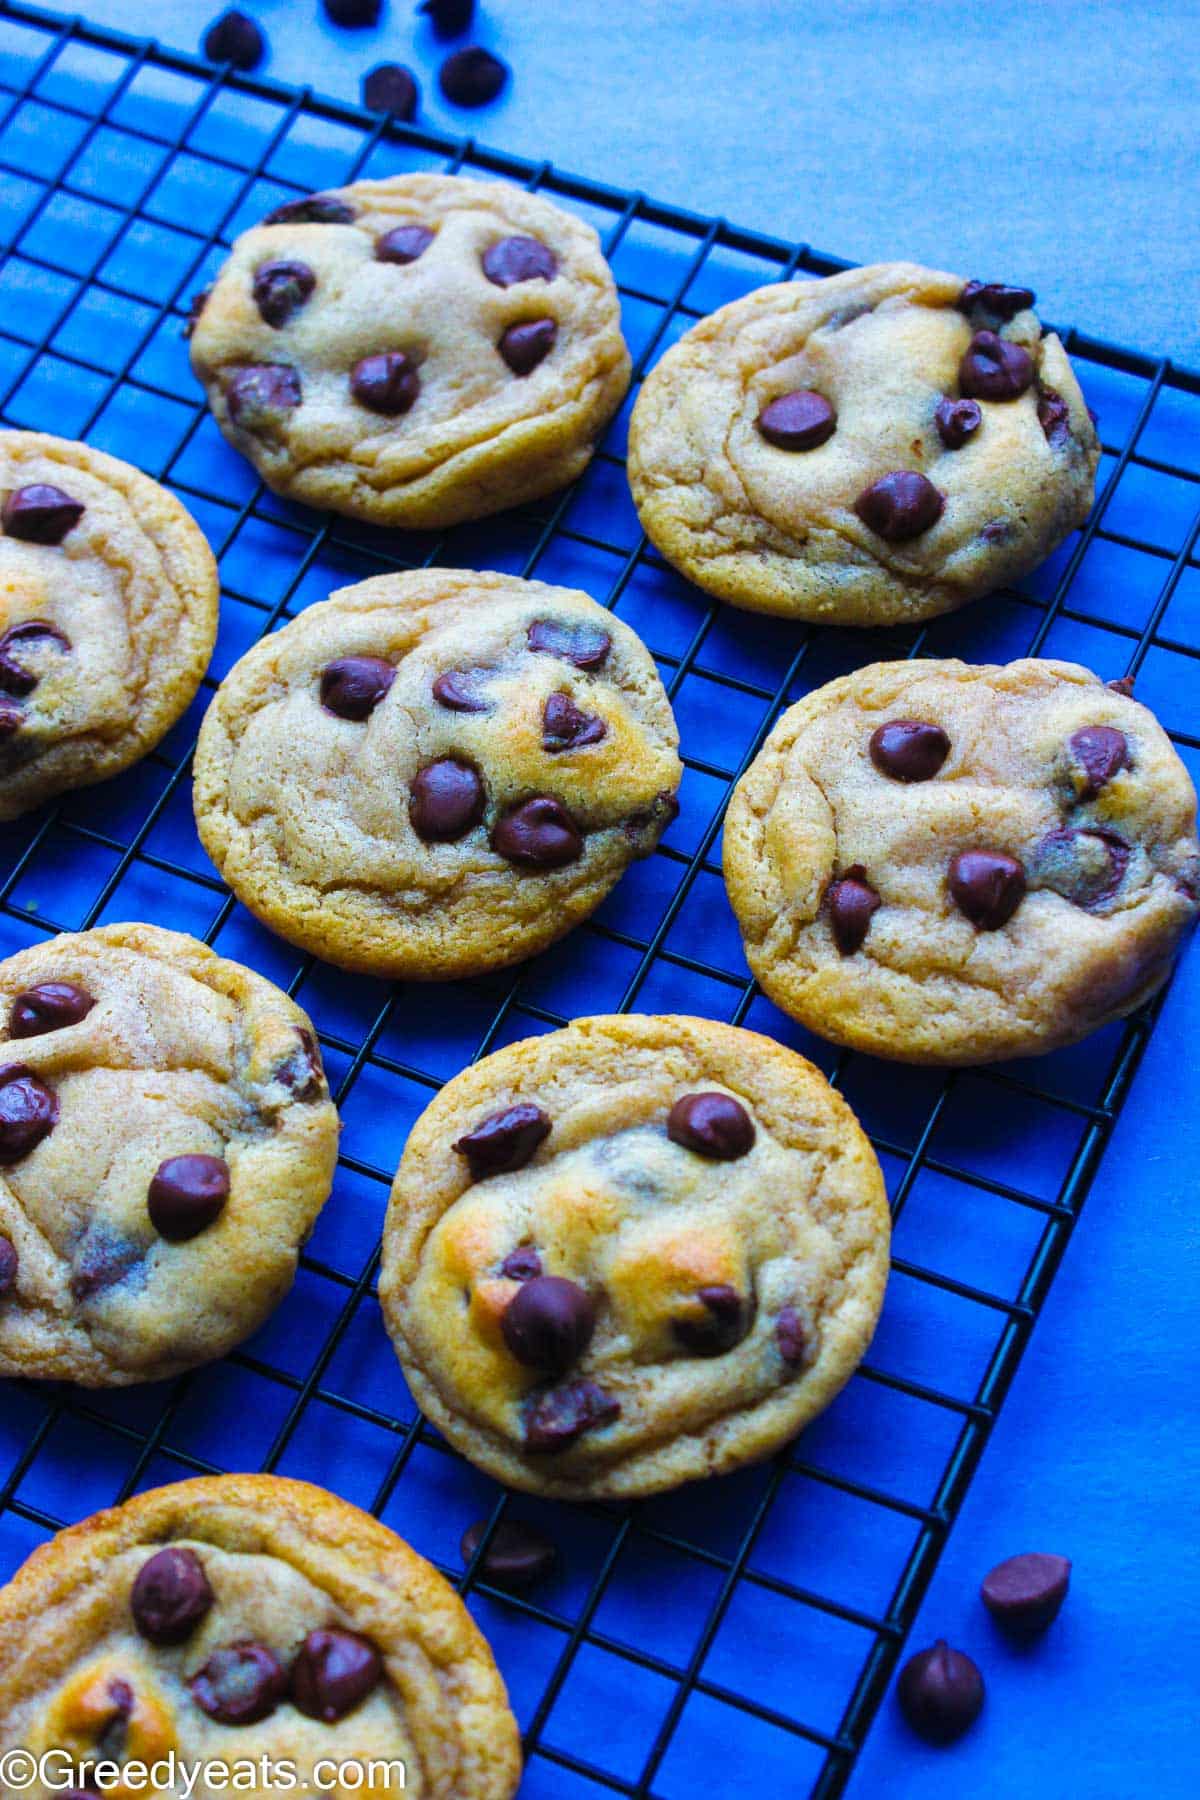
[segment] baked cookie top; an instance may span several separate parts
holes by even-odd
[[[50,939],[0,962],[0,1352],[0,1376],[54,1377],[100,1387],[163,1378],[225,1353],[258,1326],[291,1286],[301,1246],[330,1190],[339,1134],[314,1033],[304,1012],[268,981],[184,935],[140,924],[121,924]]]
[[[520,1774],[518,1739],[504,1687],[486,1644],[446,1580],[379,1521],[316,1486],[272,1476],[234,1475],[190,1480],[144,1493],[63,1532],[35,1552],[0,1596],[0,1740],[5,1748],[65,1752],[80,1788],[97,1760],[151,1765],[173,1754],[181,1764],[293,1762],[298,1792],[402,1794],[421,1800],[511,1800]],[[348,1765],[343,1781],[316,1769],[323,1763]],[[40,1800],[55,1790],[39,1785],[25,1791]],[[130,1796],[133,1783],[103,1790]]]
[[[628,472],[643,526],[660,552],[700,587],[750,610],[856,625],[918,620],[952,609],[1027,572],[1086,517],[1100,448],[1078,384],[1058,337],[1041,332],[1029,290],[975,282],[905,263],[885,263],[814,281],[795,280],[762,288],[697,323],[646,376],[631,421]]]
[[[195,809],[204,847],[240,899],[280,935],[331,962],[375,974],[438,979],[476,973],[522,960],[553,941],[597,906],[633,858],[650,853],[673,816],[681,771],[674,720],[653,661],[635,633],[585,594],[505,575],[436,569],[377,577],[336,593],[251,649],[224,680],[202,727],[195,765]]]
[[[616,290],[594,229],[540,196],[504,183],[421,173],[365,182],[286,204],[238,238],[194,325],[190,357],[222,431],[274,489],[309,503],[382,523],[427,529],[479,517],[560,488],[580,473],[628,388],[630,370]]]
[[[866,1350],[880,1310],[887,1273],[889,1214],[877,1159],[851,1111],[812,1065],[764,1036],[702,1019],[629,1015],[585,1019],[557,1032],[508,1046],[466,1070],[443,1088],[413,1128],[395,1181],[385,1227],[380,1295],[388,1328],[419,1406],[464,1455],[510,1486],[565,1498],[638,1495],[735,1468],[774,1450],[834,1398]]]
[[[725,877],[754,973],[775,1003],[827,1038],[875,1053],[921,1063],[972,1063],[1050,1050],[1132,1010],[1162,983],[1200,892],[1195,793],[1167,737],[1147,709],[1076,664],[1035,660],[976,667],[950,659],[874,664],[821,687],[785,713],[735,790],[725,824]]]
[[[0,433],[0,820],[16,817],[63,790],[107,780],[133,763],[153,747],[190,704],[209,661],[216,634],[219,592],[216,565],[203,534],[177,498],[135,468],[85,445],[33,432],[3,429]]]

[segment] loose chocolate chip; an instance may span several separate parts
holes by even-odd
[[[47,483],[33,483],[13,490],[6,496],[0,516],[4,531],[8,536],[44,545],[58,545],[80,520],[86,507],[55,486]]]
[[[699,1316],[675,1319],[672,1324],[673,1335],[686,1351],[696,1356],[711,1357],[724,1354],[736,1346],[746,1335],[751,1323],[751,1309],[737,1290],[725,1283],[699,1289],[696,1297],[705,1311]]]
[[[810,390],[794,390],[778,397],[765,406],[758,415],[757,428],[765,440],[774,446],[789,451],[808,451],[827,441],[836,431],[837,416],[833,407],[821,394]]]
[[[968,851],[958,855],[950,865],[949,884],[952,895],[961,911],[979,930],[999,930],[1012,918],[1026,892],[1026,873],[1020,861],[1002,852]]]
[[[913,1656],[904,1666],[897,1685],[897,1697],[904,1716],[914,1731],[931,1743],[948,1744],[962,1735],[979,1715],[984,1701],[984,1683],[977,1665],[967,1656],[939,1639],[934,1646]]]
[[[577,1284],[563,1277],[537,1276],[520,1285],[501,1318],[502,1335],[511,1354],[521,1364],[555,1374],[562,1374],[585,1353],[595,1329],[595,1308],[589,1295]]]
[[[972,279],[964,287],[958,301],[959,309],[965,312],[977,307],[1005,321],[1010,321],[1018,312],[1033,307],[1036,295],[1027,288],[995,283],[985,284]]]
[[[383,1677],[383,1661],[375,1645],[362,1635],[335,1627],[312,1630],[304,1640],[292,1666],[290,1678],[291,1699],[299,1711],[328,1725],[341,1720],[362,1702],[374,1689]]]
[[[324,11],[334,24],[347,28],[372,27],[378,22],[382,0],[323,0]]]
[[[551,1130],[551,1119],[541,1108],[531,1103],[519,1103],[488,1116],[475,1128],[453,1144],[455,1151],[466,1157],[474,1181],[524,1168]]]
[[[564,623],[548,619],[538,619],[529,624],[527,631],[527,647],[533,652],[553,655],[570,662],[582,670],[593,671],[604,665],[611,648],[611,635],[599,626],[591,624]]]
[[[982,421],[981,409],[975,400],[944,398],[935,410],[935,425],[942,443],[947,449],[954,450],[961,448],[978,429]]]
[[[92,1010],[96,1000],[85,990],[73,983],[52,981],[39,984],[18,994],[12,1003],[8,1024],[10,1038],[23,1039],[58,1030],[79,1022]]]
[[[203,39],[204,56],[213,63],[227,63],[244,72],[253,70],[261,61],[265,51],[265,41],[262,31],[255,21],[242,12],[232,9],[219,17],[207,30]]]
[[[478,772],[471,764],[454,757],[446,757],[429,764],[417,772],[413,780],[409,809],[410,820],[418,837],[427,842],[455,842],[481,821],[486,803],[484,784]]]
[[[7,740],[19,731],[25,720],[24,713],[18,702],[0,694],[0,742]]]
[[[410,122],[415,116],[419,106],[420,90],[414,74],[408,67],[392,62],[376,65],[364,76],[362,84],[363,105],[367,110],[384,113]]]
[[[500,1267],[499,1273],[502,1277],[519,1281],[527,1281],[542,1274],[542,1262],[539,1253],[532,1246],[521,1246],[508,1253]]]
[[[783,1361],[790,1367],[799,1367],[809,1358],[809,1337],[799,1315],[792,1305],[782,1307],[777,1317],[775,1329],[776,1343]]]
[[[527,376],[547,357],[553,348],[557,337],[557,323],[549,317],[510,326],[503,334],[498,344],[499,354],[513,373],[520,377]]]
[[[566,693],[555,693],[548,697],[543,712],[543,749],[550,754],[581,748],[601,741],[607,736],[607,724],[603,717],[583,712]]]
[[[298,1101],[307,1102],[317,1099],[326,1091],[324,1072],[318,1043],[312,1033],[304,1026],[297,1029],[298,1044],[296,1050],[276,1070],[276,1079],[294,1094]]]
[[[914,471],[898,470],[886,474],[862,492],[854,502],[854,510],[870,530],[889,542],[903,542],[919,536],[935,524],[942,514],[945,504],[944,495],[923,475]]]
[[[1115,833],[1098,827],[1091,829],[1063,828],[1050,833],[1039,842],[1031,857],[1030,882],[1033,887],[1050,889],[1082,909],[1093,910],[1111,899],[1120,886],[1127,870],[1131,854],[1128,844]]]
[[[408,265],[419,259],[434,240],[435,232],[421,225],[398,226],[377,240],[375,252],[376,259],[384,262],[402,265]]]
[[[432,693],[438,704],[451,711],[470,713],[480,713],[489,711],[488,703],[480,697],[471,678],[484,679],[489,672],[485,670],[450,670],[437,677],[432,684]]]
[[[867,881],[863,865],[855,865],[843,876],[830,884],[826,896],[832,932],[840,954],[846,957],[857,952],[867,936],[873,916],[881,904],[880,896]]]
[[[1132,767],[1127,740],[1121,730],[1106,726],[1090,726],[1077,731],[1070,739],[1070,748],[1075,758],[1083,767],[1087,781],[1081,797],[1085,799],[1094,798],[1120,771]]]
[[[338,224],[352,222],[356,216],[355,208],[335,195],[316,193],[283,203],[267,214],[262,222],[267,225],[305,223]]]
[[[0,1236],[0,1301],[6,1298],[15,1290],[19,1266],[18,1254],[10,1239],[5,1236]]]
[[[522,1592],[548,1577],[557,1563],[557,1549],[551,1540],[531,1525],[515,1520],[502,1519],[496,1527],[483,1554],[479,1572],[485,1581],[505,1591]],[[460,1551],[464,1565],[469,1565],[487,1528],[487,1521],[481,1519],[472,1524],[462,1536]]]
[[[363,655],[339,658],[325,666],[321,674],[320,695],[322,706],[337,717],[361,723],[376,709],[391,688],[396,676],[395,667],[384,659]]]
[[[211,1226],[223,1211],[230,1192],[230,1172],[224,1159],[203,1152],[168,1158],[160,1164],[149,1185],[148,1208],[151,1221],[160,1236],[171,1242],[186,1242]]]
[[[746,1108],[732,1096],[718,1091],[707,1091],[683,1095],[671,1106],[667,1122],[667,1134],[672,1141],[712,1160],[736,1160],[749,1153],[755,1143],[756,1129]]]
[[[536,279],[549,281],[554,279],[558,268],[557,258],[550,248],[538,240],[527,236],[514,236],[502,240],[490,247],[484,255],[482,263],[484,274],[492,284],[505,288]]]
[[[512,808],[498,819],[491,834],[491,846],[500,855],[521,866],[537,869],[557,869],[578,860],[583,850],[583,836],[574,820],[558,800],[548,794],[532,798]]]
[[[468,30],[473,20],[475,9],[475,0],[421,0],[417,10],[428,15],[438,38],[445,40],[461,35]]]
[[[31,692],[38,684],[39,677],[26,668],[20,659],[21,645],[30,647],[47,642],[65,654],[72,648],[70,639],[59,629],[48,621],[32,618],[11,627],[0,638],[0,688],[10,695],[23,696]]]
[[[84,1301],[117,1285],[143,1260],[143,1251],[137,1243],[95,1227],[75,1252],[71,1280],[71,1294],[78,1301]]]
[[[1045,387],[1039,394],[1037,405],[1038,418],[1047,441],[1053,446],[1058,446],[1066,442],[1070,435],[1070,415],[1068,405],[1057,392]]]
[[[620,1415],[620,1402],[593,1382],[587,1380],[542,1392],[530,1403],[525,1420],[525,1448],[534,1455],[564,1451],[585,1432],[610,1423]]]
[[[300,405],[302,398],[301,380],[296,369],[286,364],[246,365],[235,371],[226,385],[225,396],[231,419],[237,425],[252,431],[278,423],[281,415]]]
[[[214,1595],[198,1555],[188,1548],[172,1546],[155,1553],[140,1569],[131,1591],[131,1608],[135,1625],[141,1635],[157,1646],[180,1645],[195,1629],[214,1605]]]
[[[11,1064],[0,1069],[0,1165],[9,1166],[29,1155],[54,1128],[60,1112],[55,1092],[22,1064]]]
[[[1020,345],[1004,339],[993,332],[985,330],[975,333],[959,364],[959,382],[962,395],[995,402],[1015,400],[1029,388],[1034,378],[1034,365],[1027,351]]]
[[[357,363],[351,373],[350,384],[354,397],[369,410],[387,416],[397,416],[407,413],[416,401],[420,390],[419,375],[404,352],[390,351],[367,356]]]
[[[929,722],[903,719],[888,722],[876,729],[868,743],[871,760],[879,771],[893,779],[908,783],[930,780],[938,774],[950,750],[950,740],[943,728]]]
[[[269,1716],[284,1697],[288,1684],[287,1675],[273,1652],[265,1646],[251,1641],[242,1641],[213,1652],[202,1669],[187,1682],[194,1700],[206,1714],[221,1724],[240,1726],[256,1723]]]
[[[472,46],[453,53],[444,61],[439,72],[439,85],[444,96],[454,104],[472,108],[487,104],[498,95],[506,83],[509,72],[507,64],[483,48]]]
[[[274,329],[281,329],[309,299],[316,286],[316,275],[306,263],[294,260],[277,260],[263,263],[255,270],[252,289],[254,301],[263,320]]]
[[[1058,1614],[1068,1591],[1072,1563],[1059,1554],[1031,1552],[1009,1557],[992,1569],[981,1584],[981,1595],[990,1613],[1010,1634],[1019,1639],[1030,1639],[1044,1631]]]

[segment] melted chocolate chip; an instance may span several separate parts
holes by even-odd
[[[543,729],[542,742],[545,752],[555,753],[577,749],[603,741],[607,734],[607,724],[603,717],[582,711],[566,693],[555,693],[548,697],[543,712]]]
[[[557,1549],[551,1540],[533,1526],[517,1520],[501,1519],[489,1539],[480,1564],[479,1573],[489,1584],[509,1592],[523,1592],[549,1576],[557,1563]],[[460,1551],[464,1565],[470,1565],[487,1528],[487,1521],[481,1519],[472,1524],[462,1536]]]
[[[305,1026],[297,1029],[298,1047],[277,1069],[275,1078],[301,1102],[310,1102],[322,1096],[326,1090],[323,1066],[318,1044],[312,1033]]]
[[[380,657],[362,655],[340,658],[326,665],[321,674],[320,697],[322,706],[337,717],[361,723],[374,711],[389,691],[396,677],[395,666]]]
[[[942,514],[945,504],[944,495],[923,475],[914,471],[898,470],[886,474],[859,494],[854,504],[856,515],[874,532],[888,542],[904,542],[921,535],[935,524]]]
[[[264,322],[276,329],[281,329],[310,298],[316,286],[316,276],[308,264],[295,260],[277,260],[260,264],[254,273],[252,289],[254,302]]]
[[[905,1718],[914,1731],[931,1743],[948,1744],[962,1735],[979,1715],[984,1701],[984,1683],[978,1667],[969,1657],[939,1639],[934,1646],[913,1656],[903,1667],[897,1685],[897,1698]]]
[[[743,1340],[749,1330],[752,1318],[752,1309],[735,1288],[725,1284],[700,1288],[696,1297],[704,1310],[700,1316],[676,1319],[672,1323],[672,1331],[678,1343],[693,1356],[711,1357],[725,1354]]]
[[[810,1349],[807,1331],[797,1311],[793,1306],[787,1305],[780,1309],[776,1322],[775,1331],[776,1343],[784,1363],[793,1368],[802,1366],[809,1359]]]
[[[470,670],[451,670],[439,675],[432,684],[432,693],[438,704],[452,711],[468,713],[483,713],[490,710],[488,703],[476,691],[474,681],[486,679],[490,671],[482,669]]]
[[[531,1103],[521,1103],[503,1109],[487,1117],[469,1133],[456,1141],[452,1147],[467,1159],[473,1179],[480,1180],[492,1175],[511,1172],[524,1167],[551,1132],[551,1119],[541,1108]]]
[[[1067,404],[1057,392],[1045,387],[1039,394],[1037,405],[1038,418],[1048,443],[1053,447],[1059,447],[1070,438],[1070,413]]]
[[[403,352],[389,351],[372,355],[360,360],[351,371],[350,388],[356,400],[371,411],[386,416],[399,416],[408,412],[419,396],[420,380],[415,368]]]
[[[95,1752],[99,1759],[119,1761],[123,1758],[128,1744],[128,1725],[134,1709],[135,1699],[131,1683],[117,1675],[106,1682],[104,1710],[90,1720],[90,1730],[94,1737]]]
[[[557,275],[558,263],[554,252],[539,240],[526,236],[512,236],[492,245],[483,255],[482,266],[486,278],[495,285],[506,288],[536,279],[551,281]]]
[[[0,518],[5,533],[11,537],[43,545],[58,545],[80,520],[86,510],[84,506],[57,487],[47,483],[33,483],[10,491],[5,498]]]
[[[530,651],[552,655],[569,662],[581,670],[594,671],[603,666],[611,650],[611,635],[600,626],[586,623],[565,623],[549,619],[539,619],[530,623],[527,629],[527,646]]]
[[[949,878],[950,891],[960,910],[979,930],[999,930],[1012,918],[1026,892],[1026,874],[1021,862],[1005,853],[986,851],[968,851],[957,856],[950,865]]]
[[[224,1725],[243,1726],[258,1722],[271,1714],[283,1698],[287,1688],[287,1675],[272,1651],[265,1646],[251,1641],[243,1641],[214,1651],[202,1669],[187,1682],[195,1702],[208,1716]]]
[[[73,1299],[85,1301],[119,1284],[142,1261],[143,1255],[140,1245],[97,1226],[82,1242],[74,1256],[70,1287]]]
[[[246,365],[236,370],[229,379],[225,391],[226,402],[233,424],[252,431],[277,425],[283,415],[302,404],[302,388],[299,374],[292,366],[284,364]]]
[[[620,1402],[593,1382],[586,1380],[545,1391],[533,1399],[525,1415],[525,1449],[532,1454],[546,1454],[564,1451],[587,1431],[609,1424],[620,1416]]]
[[[317,193],[283,203],[267,214],[263,221],[265,225],[303,223],[339,224],[352,222],[356,216],[354,208],[336,195]]]
[[[521,1246],[508,1253],[500,1267],[499,1273],[501,1277],[518,1281],[526,1281],[542,1274],[542,1262],[539,1253],[531,1246]]]
[[[982,412],[977,402],[970,399],[958,399],[944,398],[935,410],[935,425],[941,442],[947,449],[954,450],[961,448],[978,429],[982,421]]]
[[[651,840],[639,853],[648,854],[661,835],[679,816],[680,804],[676,795],[669,790],[662,790],[655,797],[650,806],[630,815],[625,824],[626,835],[635,839],[649,830],[654,834]]]
[[[959,298],[958,307],[965,312],[979,308],[1004,321],[1010,321],[1016,314],[1033,306],[1036,297],[1033,291],[1027,288],[995,283],[983,283],[973,280],[966,283]]]
[[[460,759],[448,757],[429,764],[417,772],[412,784],[409,813],[414,832],[425,842],[453,842],[459,840],[482,819],[486,802],[484,784],[477,770],[470,764]]]
[[[1132,767],[1127,740],[1121,730],[1106,726],[1090,726],[1077,731],[1069,741],[1070,750],[1085,772],[1086,784],[1080,798],[1092,799],[1122,770]]]
[[[737,1160],[749,1153],[756,1140],[755,1126],[746,1108],[732,1096],[718,1091],[705,1091],[682,1096],[671,1106],[667,1122],[667,1134],[672,1141],[698,1154],[714,1160]]]
[[[473,21],[475,10],[475,0],[419,0],[418,11],[429,15],[436,36],[441,39],[451,39],[466,32]]]
[[[387,263],[408,265],[418,260],[434,241],[435,232],[425,227],[416,224],[395,227],[378,239],[375,250],[376,259]]]
[[[0,638],[0,688],[9,694],[20,697],[27,695],[38,685],[39,677],[24,666],[20,659],[20,649],[23,644],[29,647],[48,643],[64,653],[69,653],[72,647],[70,639],[57,627],[45,620],[31,619],[10,627]]]
[[[410,122],[416,115],[420,97],[419,84],[410,68],[394,62],[386,62],[373,67],[362,79],[362,103],[367,110],[384,113]]]
[[[96,1002],[84,989],[72,983],[51,981],[39,984],[18,994],[13,1001],[9,1016],[8,1026],[10,1038],[23,1039],[62,1029],[79,1022],[92,1010]]]
[[[757,418],[757,429],[766,441],[776,447],[789,451],[807,451],[819,446],[835,433],[838,415],[825,397],[812,390],[795,390],[777,397],[762,409]]]
[[[59,1117],[58,1101],[54,1091],[22,1064],[11,1064],[0,1069],[0,1165],[9,1166],[21,1160],[33,1151],[53,1129]]]
[[[327,1724],[335,1723],[355,1709],[376,1688],[383,1676],[383,1661],[375,1645],[362,1635],[335,1627],[312,1630],[305,1639],[293,1663],[290,1676],[291,1699],[298,1710]]]
[[[136,1628],[143,1637],[156,1645],[165,1646],[181,1644],[195,1630],[214,1604],[214,1595],[198,1555],[188,1548],[172,1546],[155,1553],[140,1569],[131,1592],[131,1609]]]
[[[981,1595],[991,1615],[1015,1638],[1028,1641],[1045,1630],[1058,1614],[1068,1591],[1072,1563],[1058,1554],[1030,1552],[1005,1559],[990,1571],[981,1584]]]
[[[219,17],[208,29],[203,38],[203,53],[210,62],[230,65],[244,72],[252,71],[260,63],[265,51],[265,41],[262,31],[255,21],[242,12],[231,9]]]
[[[1050,833],[1039,842],[1031,857],[1030,882],[1033,887],[1050,889],[1084,910],[1093,910],[1110,900],[1119,888],[1127,870],[1131,854],[1128,844],[1115,833],[1096,826],[1090,829],[1063,828]]]
[[[0,1301],[4,1300],[15,1290],[19,1267],[18,1253],[10,1239],[6,1236],[0,1235]]]
[[[975,333],[959,364],[959,382],[962,395],[994,402],[1013,401],[1029,388],[1034,378],[1034,365],[1028,353],[1022,346],[999,337],[996,333],[984,330]]]
[[[149,1185],[148,1208],[151,1221],[159,1235],[170,1242],[188,1241],[212,1225],[222,1212],[230,1192],[230,1173],[225,1159],[203,1153],[170,1157],[160,1164]]]
[[[842,877],[832,882],[827,890],[826,899],[832,932],[839,952],[843,957],[856,953],[861,947],[868,933],[873,916],[881,904],[880,896],[865,878],[865,869],[860,865],[855,865]]]
[[[443,62],[439,74],[439,84],[444,95],[452,103],[467,107],[477,107],[488,103],[498,95],[506,83],[509,71],[506,63],[481,47],[471,46],[454,53]]]
[[[520,866],[541,870],[559,868],[578,860],[583,850],[583,836],[571,816],[558,800],[548,795],[540,795],[519,804],[498,818],[491,835],[491,846],[500,855]]]
[[[500,1328],[511,1355],[522,1364],[556,1375],[564,1373],[585,1353],[595,1330],[595,1308],[589,1295],[573,1281],[560,1277],[542,1275],[530,1279],[520,1286],[503,1313]]]
[[[942,727],[928,722],[903,719],[886,722],[874,731],[869,742],[869,753],[874,766],[890,778],[907,783],[923,782],[937,776],[949,753],[950,739]]]
[[[1135,675],[1127,675],[1108,682],[1107,686],[1110,690],[1128,698],[1134,695],[1136,679]]]
[[[549,355],[557,339],[557,323],[549,317],[510,326],[499,340],[498,349],[501,357],[513,373],[519,377],[527,376]]]

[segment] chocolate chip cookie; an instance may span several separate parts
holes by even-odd
[[[811,693],[783,716],[734,792],[725,824],[725,877],[752,968],[770,998],[817,1033],[850,1047],[921,1064],[967,1064],[1052,1050],[1132,1011],[1163,983],[1200,891],[1195,797],[1190,778],[1149,710],[1077,665],[1030,659],[999,666],[914,660],[868,666]]]
[[[172,495],[140,471],[86,445],[32,432],[0,430],[0,820],[14,819],[61,791],[108,780],[151,750],[190,704],[210,660],[217,626],[218,582],[215,561],[198,526]]]
[[[227,1791],[205,1781],[202,1765],[290,1764],[296,1793],[418,1795],[423,1800],[512,1800],[521,1771],[518,1739],[504,1687],[485,1642],[446,1580],[376,1519],[316,1486],[272,1476],[233,1475],[190,1480],[144,1493],[65,1531],[37,1550],[0,1595],[0,1745],[50,1757],[52,1780],[90,1793],[97,1765],[112,1761],[131,1778],[99,1790],[125,1797],[135,1792],[135,1766],[170,1759],[200,1774],[199,1795]],[[24,1789],[36,1800],[64,1790],[48,1782]],[[271,1791],[260,1776],[252,1791]]]
[[[307,1015],[272,984],[189,937],[147,925],[125,924],[51,938],[0,964],[0,1375],[67,1379],[96,1388],[159,1379],[221,1355],[256,1329],[291,1286],[299,1250],[331,1188],[339,1128]]]
[[[434,569],[382,576],[339,591],[254,647],[223,682],[202,727],[195,765],[195,810],[203,845],[243,904],[289,941],[343,967],[380,975],[442,979],[483,972],[522,960],[561,936],[598,905],[633,858],[649,854],[673,816],[681,772],[674,719],[652,659],[632,631],[585,594],[505,575]]]
[[[194,323],[190,357],[221,429],[275,491],[317,506],[394,527],[434,528],[481,517],[561,488],[587,467],[597,440],[626,393],[630,371],[615,287],[594,230],[540,196],[500,182],[422,174],[367,181],[286,204],[239,238]]]
[[[429,1418],[469,1459],[512,1487],[564,1498],[631,1496],[658,1491],[761,1458],[776,1449],[833,1399],[863,1356],[879,1314],[887,1273],[889,1215],[878,1163],[852,1112],[812,1065],[764,1036],[702,1019],[631,1015],[583,1019],[558,1032],[511,1045],[466,1070],[444,1087],[413,1128],[394,1185],[385,1228],[380,1292],[385,1318],[413,1393]]]
[[[708,592],[750,610],[850,625],[916,621],[943,613],[1028,572],[1086,517],[1092,500],[1099,441],[1059,338],[1041,332],[1030,290],[973,281],[903,263],[890,262],[815,281],[796,280],[762,288],[695,324],[648,375],[633,412],[629,450],[630,481],[645,531],[666,559]]]

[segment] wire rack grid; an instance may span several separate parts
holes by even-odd
[[[596,224],[617,277],[637,378],[696,317],[768,280],[810,278],[846,266],[834,258],[267,82],[23,6],[0,6],[0,410],[6,423],[78,436],[135,462],[177,490],[208,534],[222,566],[222,628],[205,692],[156,753],[117,781],[0,831],[0,953],[60,930],[139,916],[189,931],[283,983],[313,1015],[345,1129],[337,1182],[288,1302],[240,1353],[173,1383],[108,1394],[7,1383],[0,1391],[0,1577],[61,1525],[158,1482],[229,1468],[263,1468],[323,1481],[391,1523],[454,1581],[494,1647],[525,1735],[524,1800],[583,1800],[606,1793],[683,1800],[721,1769],[746,1793],[767,1781],[826,1800],[842,1792],[1063,1253],[1152,1024],[1152,1010],[1049,1059],[945,1076],[832,1052],[770,1007],[749,976],[721,884],[718,841],[727,793],[785,704],[842,671],[882,656],[1055,654],[1083,661],[1109,679],[1132,672],[1194,769],[1200,741],[1188,728],[1200,680],[1200,375],[1069,332],[1066,337],[1105,440],[1098,501],[1089,523],[1022,587],[920,628],[857,635],[754,618],[711,605],[649,550],[629,501],[621,463],[628,404],[581,481],[552,501],[444,535],[389,534],[314,515],[270,495],[221,440],[188,373],[181,331],[190,294],[209,280],[235,233],[296,193],[416,168],[461,169],[528,183]],[[864,1119],[887,1174],[896,1222],[894,1277],[871,1356],[831,1410],[769,1465],[638,1505],[555,1507],[509,1496],[454,1455],[414,1408],[382,1329],[374,1289],[381,1210],[406,1131],[438,1085],[475,1057],[585,1011],[688,1010],[764,1029],[817,1060]],[[427,992],[343,976],[271,938],[231,899],[200,851],[190,813],[190,748],[212,688],[249,644],[340,584],[389,568],[433,564],[498,568],[590,589],[639,631],[656,656],[681,726],[686,767],[680,816],[653,857],[630,872],[593,921],[516,973]],[[562,1548],[558,1575],[526,1599],[491,1589],[480,1573],[489,1535],[509,1509],[547,1529]],[[464,1569],[457,1540],[481,1516],[489,1531]]]

